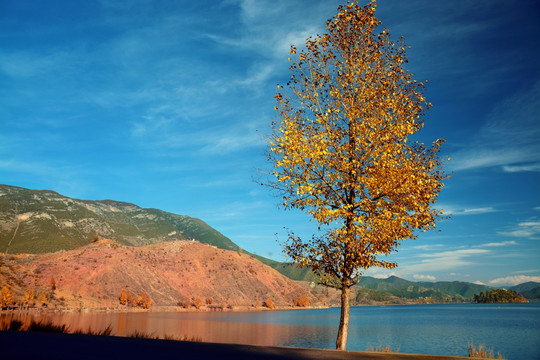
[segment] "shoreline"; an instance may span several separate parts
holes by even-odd
[[[451,360],[468,359],[464,357],[417,354],[385,353],[360,351],[347,351],[269,346],[262,346],[166,340],[147,339],[109,336],[31,332],[6,331],[0,333],[0,348],[2,348],[2,355],[12,359],[66,360],[75,358],[85,360],[105,359],[164,358],[172,358],[181,355],[181,359],[217,359],[221,360],[265,359],[330,360],[409,360],[413,359],[432,360]]]

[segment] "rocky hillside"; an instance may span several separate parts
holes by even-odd
[[[24,255],[0,254],[0,284],[7,284],[17,299],[22,299],[27,291],[32,290],[37,300],[44,293],[47,297],[50,306],[63,308],[86,308],[119,307],[119,293],[124,289],[137,297],[146,292],[151,298],[154,306],[174,306],[179,304],[189,306],[198,298],[204,304],[208,301],[216,307],[261,305],[269,298],[279,306],[291,306],[299,296],[305,295],[311,305],[321,302],[304,287],[286,277],[247,254],[221,249],[194,241],[174,241],[138,247],[128,246],[109,240],[101,240],[73,250],[42,254]]]
[[[43,253],[73,249],[87,244],[96,237],[110,239],[123,244],[137,246],[177,240],[195,240],[212,245],[222,249],[239,250],[238,246],[229,239],[202,221],[188,216],[178,215],[155,209],[143,209],[133,204],[110,200],[92,201],[73,199],[48,190],[39,191],[5,185],[0,185],[0,252],[12,253]]]

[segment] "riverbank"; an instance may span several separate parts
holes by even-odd
[[[7,331],[0,333],[0,346],[3,358],[22,360],[30,359],[51,360],[70,360],[75,358],[83,360],[108,359],[148,359],[152,358],[165,359],[175,358],[200,360],[204,359],[233,360],[253,359],[330,360],[410,360],[414,359],[427,360],[450,360],[467,359],[463,357],[408,354],[326,350],[298,348],[224,344],[181,341],[132,338],[109,336],[101,336],[70,334]]]

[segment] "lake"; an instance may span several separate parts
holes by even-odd
[[[467,343],[481,344],[501,353],[506,359],[540,359],[540,303],[522,304],[453,304],[369,306],[351,308],[351,319],[348,342],[348,350],[365,350],[371,346],[390,346],[392,350],[398,349],[402,353],[412,353],[467,356]],[[236,343],[334,349],[340,313],[340,308],[325,309],[248,312],[145,312],[113,313],[66,313],[31,315],[38,319],[42,318],[60,324],[67,324],[70,329],[88,329],[99,330],[111,326],[113,335],[125,336],[137,331],[162,337],[167,334],[178,337],[199,338],[205,342]]]

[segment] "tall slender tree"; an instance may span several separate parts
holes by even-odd
[[[279,86],[276,101],[277,120],[272,123],[268,155],[273,168],[267,184],[280,193],[284,207],[307,211],[319,224],[319,235],[304,240],[291,232],[283,250],[299,266],[309,266],[323,275],[326,284],[341,290],[341,316],[335,348],[345,350],[349,324],[351,287],[358,282],[363,271],[371,267],[394,268],[397,264],[379,257],[390,254],[404,239],[415,238],[418,230],[426,230],[434,227],[443,212],[432,207],[445,179],[439,154],[440,146],[445,141],[440,139],[428,145],[408,139],[424,126],[421,118],[430,105],[423,96],[424,83],[416,81],[404,66],[407,62],[403,37],[393,42],[388,30],[380,27],[381,23],[375,16],[376,4],[375,0],[363,7],[354,1],[344,6],[339,6],[337,14],[326,23],[326,33],[306,39],[305,48],[298,55],[295,45],[291,46],[291,77],[285,87]]]

